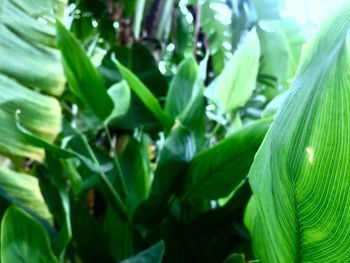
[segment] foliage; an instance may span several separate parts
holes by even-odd
[[[347,167],[348,86],[350,7],[346,2],[323,23],[310,43],[303,45],[306,40],[303,30],[293,18],[281,16],[284,1],[278,0],[170,0],[98,0],[94,1],[84,0],[0,0],[0,87],[0,153],[0,174],[1,262],[247,262],[257,260],[264,262],[317,262],[348,261],[348,198]]]

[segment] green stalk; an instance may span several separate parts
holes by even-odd
[[[121,186],[123,193],[123,194],[126,198],[128,195],[128,194],[124,177],[120,164],[112,139],[111,135],[107,126],[105,125],[104,124],[104,129],[106,134],[107,140],[111,149],[112,159],[113,157],[113,162],[117,170],[117,178]]]
[[[116,211],[121,217],[122,218],[128,222],[130,221],[127,210],[126,206],[119,195],[115,190],[114,188],[108,179],[105,173],[101,172],[99,174],[102,181],[105,185],[109,191],[112,197],[113,204],[116,209]],[[85,136],[81,135],[84,145],[86,148],[91,158],[94,162],[96,164],[100,167],[100,164],[92,149],[88,143],[88,142]]]

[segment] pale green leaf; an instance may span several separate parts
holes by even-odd
[[[304,44],[305,40],[302,29],[295,19],[291,17],[284,17],[278,20],[264,20],[259,22],[258,32],[261,48],[261,65],[259,69],[259,74],[275,78],[277,82],[276,84],[285,84],[290,79],[294,77],[300,60],[302,45]]]
[[[55,95],[59,95],[63,92],[65,83],[65,78],[63,73],[59,51],[56,47],[56,33],[54,24],[49,20],[54,20],[53,9],[57,7],[55,1],[45,1],[1,0],[0,15],[1,19],[0,24],[0,74],[4,74],[16,79],[28,86],[41,89],[45,92]]]
[[[249,175],[256,206],[256,215],[252,231],[255,253],[262,262],[318,262],[348,262],[350,255],[350,234],[349,230],[350,220],[350,179],[349,174],[350,144],[350,57],[348,35],[350,24],[350,3],[344,0],[335,12],[322,24],[305,52],[295,80],[288,96],[276,115],[275,121],[268,133],[255,159]]]
[[[21,133],[16,129],[15,118],[15,112],[20,109],[23,124],[35,134],[45,139],[50,142],[52,142],[60,130],[61,122],[61,109],[57,100],[30,90],[22,86],[15,81],[0,74],[0,152],[7,155],[16,155],[29,157],[33,159],[40,160],[44,157],[44,151],[31,145]]]
[[[65,1],[51,1],[39,0],[35,1],[15,0],[1,0],[0,5],[0,122],[0,152],[5,155],[27,157],[32,159],[41,160],[44,156],[44,151],[30,145],[15,127],[15,121],[14,114],[17,109],[21,110],[24,124],[36,135],[51,142],[55,139],[60,130],[61,124],[61,109],[57,100],[40,94],[27,88],[38,90],[53,95],[61,95],[64,89],[65,79],[61,63],[60,53],[56,46],[56,33],[54,24],[55,18],[55,9],[57,16],[65,5]]]
[[[114,107],[110,115],[107,120],[109,121],[113,119],[121,116],[127,113],[128,110],[130,106],[131,98],[131,92],[129,87],[127,83],[123,81],[124,82],[117,83],[108,89],[108,93],[112,100],[114,104]]]
[[[50,221],[52,217],[46,205],[43,197],[41,193],[38,180],[34,177],[29,175],[23,174],[4,168],[0,167],[0,189],[4,190],[17,202],[27,208],[31,210],[41,217]]]
[[[260,49],[259,40],[255,29],[253,29],[246,35],[245,39],[238,48],[231,59],[224,68],[223,72],[219,75],[216,88],[216,96],[223,109],[228,112],[237,108],[245,104],[251,96],[256,85],[256,80],[259,67]]]

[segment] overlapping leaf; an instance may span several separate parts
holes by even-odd
[[[51,141],[55,138],[60,129],[61,121],[61,112],[59,104],[55,99],[45,96],[26,88],[38,89],[45,93],[59,96],[63,91],[65,83],[59,52],[55,45],[55,28],[53,22],[56,14],[61,13],[65,1],[46,1],[2,0],[0,4],[0,118],[1,125],[0,130],[0,150],[2,154],[23,156],[39,160],[43,158],[43,151],[31,146],[15,128],[14,113],[19,108],[22,112],[24,125],[30,129],[39,136]]]
[[[348,262],[350,254],[350,234],[349,230],[350,220],[350,179],[349,175],[350,135],[350,57],[348,35],[350,24],[350,4],[346,0],[320,28],[304,55],[295,80],[289,95],[277,114],[276,119],[257,155],[249,175],[256,206],[256,215],[253,226],[253,232],[255,251],[259,259],[263,262]]]
[[[216,199],[226,196],[234,190],[246,176],[253,161],[254,156],[262,141],[271,123],[271,120],[263,120],[247,126],[222,141],[213,147],[197,155],[190,164],[186,176],[187,182],[185,186],[185,191],[184,195],[190,198]]]
[[[63,56],[63,62],[64,70],[68,80],[70,88],[75,95],[81,100],[103,121],[109,116],[112,111],[114,106],[112,100],[109,96],[103,82],[102,78],[86,54],[85,51],[74,36],[59,22],[57,24],[57,40]]]
[[[7,192],[6,198],[10,198],[10,200],[29,209],[34,212],[38,215],[48,220],[53,219],[46,205],[43,197],[40,190],[38,181],[35,177],[28,175],[22,174],[0,167],[0,189]]]

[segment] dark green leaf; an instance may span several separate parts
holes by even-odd
[[[133,74],[130,70],[117,61],[116,62],[120,72],[129,86],[135,93],[144,104],[158,119],[165,129],[169,129],[174,121],[163,111],[158,101],[145,85],[141,82],[139,78]]]
[[[163,256],[164,252],[164,242],[160,241],[149,248],[132,257],[121,262],[124,263],[161,263],[162,261]]]
[[[259,147],[272,121],[270,119],[256,122],[245,127],[223,140],[213,147],[197,155],[190,164],[186,174],[186,183],[184,192],[184,196],[191,198],[196,198],[215,199],[224,197],[233,191],[241,182],[246,176],[253,161],[255,154]]]
[[[107,92],[101,77],[86,54],[84,50],[75,37],[59,22],[57,22],[57,41],[62,53],[64,70],[68,80],[69,86],[73,93],[89,107],[93,110],[96,115],[103,121],[109,116],[113,108],[113,103]]]

